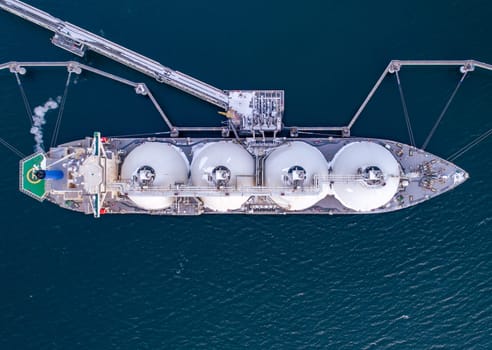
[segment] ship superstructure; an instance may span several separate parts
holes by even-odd
[[[412,145],[389,140],[352,137],[349,131],[387,74],[395,74],[400,87],[398,72],[404,65],[447,65],[460,67],[462,78],[453,95],[466,75],[477,67],[491,69],[490,65],[476,61],[391,61],[348,125],[340,127],[287,127],[283,125],[284,95],[283,90],[222,90],[164,66],[159,63],[17,0],[0,0],[0,7],[54,32],[52,43],[82,57],[88,49],[94,51],[222,108],[227,121],[222,127],[179,127],[172,124],[145,84],[133,82],[76,62],[11,62],[0,65],[0,69],[8,69],[19,78],[30,66],[66,66],[69,74],[95,73],[133,87],[137,94],[148,96],[170,129],[170,137],[155,136],[134,138],[106,137],[95,131],[94,136],[53,147],[47,152],[38,152],[20,161],[20,190],[38,200],[47,200],[65,208],[98,216],[110,213],[140,213],[160,215],[197,215],[205,213],[282,214],[344,214],[389,212],[417,204],[452,189],[465,181],[469,175],[456,165],[415,146],[407,113],[404,109]],[[220,132],[220,137],[182,137],[188,131]],[[335,132],[332,136],[300,138],[299,131]]]

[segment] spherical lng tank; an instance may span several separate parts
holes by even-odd
[[[390,151],[383,146],[373,142],[361,141],[350,143],[341,148],[335,155],[331,163],[334,193],[336,198],[346,207],[360,212],[369,211],[380,207],[388,203],[394,196],[398,190],[400,179],[400,167],[398,162]]]
[[[191,181],[194,186],[209,187],[211,191],[216,191],[217,196],[207,196],[201,197],[205,207],[217,211],[223,212],[240,208],[249,196],[238,193],[230,192],[225,192],[224,188],[232,187],[234,189],[243,186],[252,186],[254,177],[254,160],[251,154],[239,144],[228,141],[219,141],[205,144],[199,148],[195,150],[191,165]]]
[[[265,164],[265,186],[274,188],[283,187],[291,187],[281,195],[273,195],[272,198],[278,205],[288,210],[303,210],[312,206],[328,195],[329,191],[328,185],[321,184],[318,192],[312,187],[315,176],[327,178],[328,174],[328,166],[327,161],[323,154],[315,147],[304,142],[297,141],[285,144],[274,150],[267,158]]]
[[[189,165],[185,155],[180,149],[167,143],[153,142],[145,142],[132,150],[126,157],[123,162],[121,169],[121,179],[130,181],[136,189],[128,192],[129,198],[139,207],[146,210],[157,210],[164,209],[171,206],[174,198],[163,196],[156,192],[152,193],[152,187],[170,188],[177,183],[188,183]]]

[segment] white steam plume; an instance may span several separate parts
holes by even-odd
[[[33,124],[29,132],[34,135],[35,144],[34,148],[36,152],[43,152],[43,126],[46,122],[45,116],[49,110],[57,109],[59,105],[56,101],[50,98],[49,100],[42,105],[38,106],[34,108],[34,115],[32,116]]]

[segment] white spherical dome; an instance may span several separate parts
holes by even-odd
[[[145,142],[132,150],[126,157],[123,162],[121,169],[121,178],[124,180],[131,180],[136,186],[140,185],[149,188],[144,191],[136,190],[129,192],[128,196],[136,205],[143,209],[150,210],[157,210],[164,209],[172,205],[173,197],[167,197],[151,192],[152,187],[169,187],[173,186],[177,183],[182,183],[186,184],[188,181],[189,165],[185,155],[180,149],[167,143],[153,142]]]
[[[286,191],[284,195],[275,195],[271,198],[280,206],[289,210],[303,210],[312,206],[328,195],[329,190],[326,185],[322,187],[320,192],[309,194],[303,193],[301,188],[294,189],[296,180],[300,187],[308,187],[312,186],[315,175],[325,177],[328,175],[328,165],[326,159],[320,151],[315,147],[304,142],[298,141],[294,141],[280,146],[271,153],[267,158],[265,164],[265,185],[268,187],[281,187],[292,186],[292,190]]]
[[[236,143],[228,141],[221,141],[206,144],[195,150],[191,165],[191,181],[194,186],[210,187],[211,190],[223,187],[231,187],[252,186],[254,175],[254,160],[251,154],[243,147]],[[232,193],[226,196],[222,191],[222,195],[217,197],[201,197],[205,207],[217,211],[223,212],[231,210],[239,209],[249,197]]]
[[[381,145],[373,142],[364,141],[348,143],[338,151],[331,162],[333,185],[335,196],[345,207],[358,211],[369,211],[380,207],[386,204],[391,200],[398,190],[400,179],[400,167],[398,162],[390,151]]]

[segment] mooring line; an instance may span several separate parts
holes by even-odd
[[[7,142],[7,141],[0,137],[0,143],[15,154],[21,158],[25,158],[25,155],[15,147]]]
[[[437,129],[437,128],[445,114],[456,94],[462,83],[467,75],[468,71],[466,71],[461,78],[457,84],[454,90],[443,109],[426,139],[421,148],[424,150],[427,146],[431,139]]]
[[[29,122],[29,125],[32,126],[33,124],[32,113],[33,113],[28,100],[20,78],[17,72],[14,72],[21,94],[24,104],[26,110],[26,114],[28,118]]]
[[[61,102],[60,101],[60,106],[56,122],[52,136],[50,147],[54,147],[58,136],[65,105],[68,92],[68,89],[70,84],[70,80],[72,72],[69,72],[68,75],[66,82],[64,91]]]
[[[396,75],[399,92],[405,118],[406,123],[411,145],[415,147],[415,142],[414,135],[412,129],[410,120],[408,110],[401,83],[398,71],[395,71],[395,75]]]
[[[491,135],[492,135],[492,128],[491,128],[469,143],[457,151],[447,158],[448,161],[453,162],[471,149],[473,148],[486,139]]]

